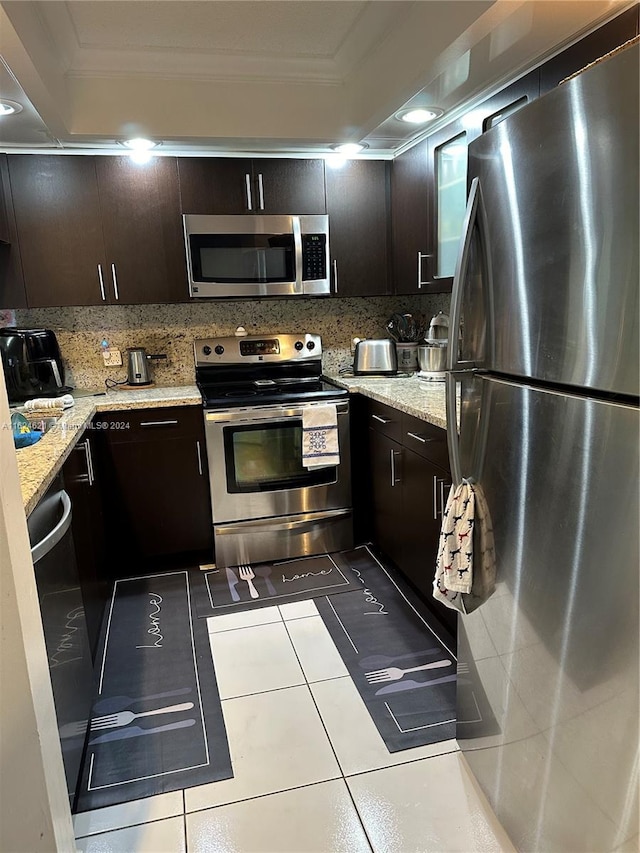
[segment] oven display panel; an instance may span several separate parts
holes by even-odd
[[[264,339],[262,340],[240,341],[240,354],[243,356],[250,356],[272,354],[280,354],[279,339]]]

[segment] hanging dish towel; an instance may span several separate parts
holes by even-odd
[[[443,517],[436,567],[436,573],[433,585],[433,597],[450,608],[466,612],[461,595],[470,593],[473,585],[473,530],[475,522],[475,494],[472,485],[464,479],[460,485],[451,487]]]
[[[308,469],[319,467],[336,466],[340,463],[337,420],[337,410],[335,405],[326,405],[324,406],[310,406],[303,409],[302,426],[303,430],[302,445],[302,465]]]

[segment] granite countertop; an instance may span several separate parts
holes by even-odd
[[[337,385],[348,390],[352,393],[357,393],[390,406],[446,430],[446,415],[445,386],[444,382],[429,382],[419,379],[416,375],[407,377],[368,377],[364,376],[350,377],[329,374],[328,378]]]
[[[34,445],[16,451],[24,506],[27,516],[33,510],[90,424],[95,413],[172,406],[202,405],[201,394],[195,385],[158,387],[133,391],[112,391],[97,396],[91,392],[76,391],[74,406],[64,412],[57,424]],[[336,384],[352,393],[358,393],[393,407],[442,428],[446,429],[445,383],[427,383],[415,377],[359,377],[327,376]]]
[[[152,408],[176,405],[201,405],[202,399],[197,387],[192,386],[158,387],[133,391],[110,391],[103,396],[82,396],[86,392],[78,391],[74,406],[64,412],[56,425],[52,428],[35,444],[16,451],[24,508],[27,515],[32,511],[62,467],[65,461],[90,424],[94,415],[99,412]]]

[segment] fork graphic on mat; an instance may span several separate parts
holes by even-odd
[[[402,678],[405,674],[422,671],[446,667],[452,664],[451,660],[447,659],[405,669],[401,669],[397,667],[392,667],[364,673],[368,683],[373,684],[398,680]]]
[[[194,702],[190,702],[169,706],[139,713],[135,713],[130,711],[124,711],[112,714],[94,718],[91,721],[91,731],[126,726],[135,719],[145,717],[161,714],[172,713],[190,710],[194,707]]]
[[[255,575],[250,565],[240,565],[238,568],[240,578],[247,583],[250,595],[253,600],[259,598],[259,594],[252,581]]]

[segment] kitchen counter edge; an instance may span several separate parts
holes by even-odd
[[[441,382],[427,382],[415,376],[405,377],[368,377],[364,376],[348,377],[327,374],[327,379],[352,393],[357,393],[413,416],[431,424],[446,430],[446,413],[445,384]]]
[[[16,451],[23,503],[26,515],[30,514],[42,497],[72,451],[89,427],[94,416],[98,413],[160,408],[170,406],[202,406],[202,399],[197,387],[193,386],[157,387],[133,391],[111,391],[103,396],[78,396],[73,407],[65,411],[57,424],[34,445]]]

